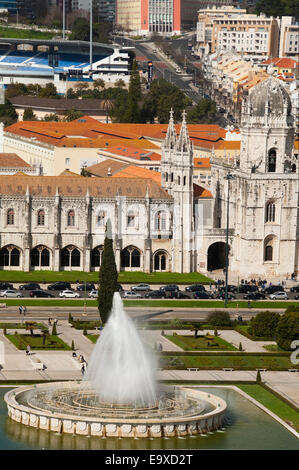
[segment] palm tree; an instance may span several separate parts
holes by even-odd
[[[109,121],[109,111],[113,108],[113,104],[111,100],[109,99],[104,99],[102,102],[102,107],[106,112],[106,123],[110,122]]]
[[[93,83],[93,88],[97,90],[101,89],[104,90],[105,86],[105,81],[103,79],[99,78],[100,79],[96,79]]]

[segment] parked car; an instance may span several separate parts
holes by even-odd
[[[97,298],[98,296],[98,291],[94,289],[95,290],[91,290],[88,295],[90,298]]]
[[[195,300],[196,299],[209,299],[211,298],[209,294],[207,292],[201,291],[197,291],[199,292],[194,292],[193,296]]]
[[[19,298],[24,296],[21,293],[14,289],[8,289],[0,292],[0,296],[5,298],[9,297],[14,298]]]
[[[36,290],[31,291],[29,294],[30,297],[37,298],[54,298],[55,296],[47,291],[41,290],[36,289]]]
[[[87,284],[82,284],[78,285],[76,290],[79,291],[91,291],[95,289],[95,285],[92,283],[85,283]]]
[[[265,294],[260,292],[252,292],[254,293],[245,294],[243,297],[244,299],[251,300],[261,300],[266,298]]]
[[[276,285],[272,285],[268,287],[263,289],[262,292],[262,293],[267,294],[272,294],[276,292],[284,292],[284,288],[282,286]]]
[[[141,295],[139,293],[132,291],[125,291],[123,297],[126,298],[130,298],[132,299],[141,298]]]
[[[118,285],[118,291],[120,292],[124,291],[123,287],[119,284]]]
[[[295,300],[299,300],[299,294],[297,295],[295,295],[294,298]]]
[[[185,289],[185,291],[190,292],[192,292],[205,291],[205,287],[201,284],[192,284],[194,285],[187,286]]]
[[[79,298],[80,296],[81,295],[77,292],[75,292],[71,290],[64,290],[59,293],[60,298],[61,297],[66,298]]]
[[[153,290],[145,294],[145,297],[148,298],[164,298],[165,296],[163,292],[159,290]]]
[[[295,286],[294,286],[290,288],[290,292],[297,292],[295,293],[299,292],[299,285]]]
[[[179,291],[179,287],[178,286],[173,284],[168,284],[170,285],[162,286],[161,285],[160,290],[163,291]]]
[[[0,283],[0,291],[3,291],[9,289],[14,289],[13,285],[9,283]]]
[[[258,286],[254,285],[246,284],[241,284],[238,286],[234,286],[231,291],[234,293],[249,294],[247,293],[257,292],[258,290]]]
[[[61,282],[57,282],[48,286],[48,290],[53,290],[62,291],[67,289],[71,289],[71,286],[69,282],[63,282],[59,281]]]
[[[288,298],[287,294],[285,292],[281,291],[278,291],[272,294],[270,294],[269,298],[272,300],[287,300]]]
[[[215,297],[215,299],[218,299],[225,300],[225,292],[222,292],[218,294]],[[228,293],[227,298],[228,300],[232,300],[236,299],[236,297],[230,293]]]
[[[139,284],[135,286],[131,287],[131,291],[150,291],[151,289],[149,284],[148,284],[143,283]]]
[[[28,290],[32,291],[33,290],[40,289],[40,285],[36,283],[29,283],[27,284],[26,284],[19,286],[19,289],[22,290]]]

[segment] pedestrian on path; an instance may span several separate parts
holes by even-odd
[[[83,376],[85,372],[85,365],[83,362],[81,369],[81,372]]]
[[[31,351],[30,345],[27,345],[26,350],[26,355],[30,355],[30,351]]]
[[[19,306],[19,314],[21,315],[23,313],[23,309],[22,306]]]
[[[26,315],[27,311],[27,307],[25,306],[23,307],[23,311],[24,317]]]

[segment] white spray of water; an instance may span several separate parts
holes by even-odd
[[[122,300],[119,294],[115,293],[113,299],[113,304],[110,316],[96,344],[91,356],[84,379],[90,383],[96,391],[101,399],[106,402],[118,404],[131,404],[135,406],[150,406],[156,402],[156,391],[154,375],[156,368],[156,364],[152,355],[146,351],[133,322],[126,313],[123,306]]]

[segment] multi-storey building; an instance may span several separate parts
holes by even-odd
[[[244,56],[248,56],[255,58],[277,56],[279,44],[279,19],[270,17],[247,14],[232,17],[215,18],[213,21],[213,31],[212,36],[211,53],[220,49],[225,50],[231,50],[240,53]]]
[[[295,19],[294,17],[282,17],[281,22],[280,42],[279,49],[279,57],[294,58],[292,59],[298,60],[299,52],[299,24]]]
[[[153,33],[166,34],[175,34],[179,33],[184,29],[188,29],[195,26],[198,7],[198,0],[166,0],[162,1],[158,0],[117,0],[116,24],[125,30],[144,35]]]

